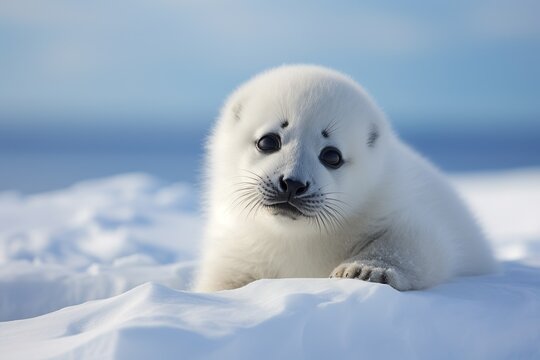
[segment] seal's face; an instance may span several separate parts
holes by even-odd
[[[209,145],[212,159],[216,161],[212,166],[210,175],[222,185],[213,190],[221,195],[230,194],[222,200],[236,210],[237,215],[252,221],[272,222],[276,226],[305,226],[304,222],[311,222],[318,231],[336,231],[360,211],[377,179],[383,165],[384,152],[381,145],[385,123],[379,111],[361,89],[350,80],[336,73],[316,67],[279,68],[254,79],[235,93],[225,108],[221,120]]]

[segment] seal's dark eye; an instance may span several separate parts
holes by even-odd
[[[340,167],[343,163],[342,155],[338,149],[333,147],[325,147],[321,152],[319,156],[320,161],[326,166],[330,168],[336,169]]]
[[[256,146],[258,150],[264,153],[271,153],[277,151],[281,148],[281,141],[279,135],[273,133],[262,136],[256,143]]]

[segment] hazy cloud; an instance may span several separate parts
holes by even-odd
[[[297,62],[321,63],[348,72],[366,84],[391,112],[451,112],[457,103],[476,112],[499,113],[505,105],[493,99],[514,98],[519,110],[528,114],[540,112],[527,96],[536,97],[540,75],[536,74],[529,81],[519,71],[538,53],[539,22],[535,20],[539,5],[532,1],[496,1],[414,2],[390,4],[375,1],[330,3],[326,1],[174,1],[170,0],[106,1],[73,1],[5,0],[0,3],[0,115],[86,114],[90,117],[105,115],[176,117],[182,114],[211,113],[218,107],[226,93],[255,72],[284,63]],[[529,42],[509,60],[506,48],[509,39],[522,39]],[[491,71],[498,71],[501,88],[490,88]],[[459,89],[458,81],[467,81],[465,92]],[[482,95],[473,101],[474,90]]]

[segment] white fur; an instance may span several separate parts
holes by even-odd
[[[457,275],[486,273],[493,269],[494,261],[483,235],[462,202],[441,174],[397,137],[382,112],[362,88],[349,78],[337,72],[319,66],[282,66],[260,74],[239,88],[227,101],[208,142],[206,204],[207,214],[206,241],[202,260],[195,286],[196,291],[213,291],[240,287],[252,281],[263,278],[308,277],[352,277],[377,282],[386,282],[398,290],[418,289],[431,286]],[[276,184],[281,175],[311,182],[309,193],[319,191],[338,212],[318,222],[312,218],[291,218],[274,214],[260,204],[261,196],[257,174]],[[346,161],[339,169],[330,169],[322,165],[318,157],[321,149],[329,145],[338,147]],[[254,147],[257,139],[269,132],[281,134],[282,148],[274,154],[263,154]],[[374,128],[380,135],[372,147],[368,146],[368,136]],[[321,131],[333,124],[329,138],[322,137]],[[286,119],[290,124],[284,129],[279,126]]]

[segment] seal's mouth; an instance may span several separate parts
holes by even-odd
[[[296,220],[298,217],[305,216],[297,207],[293,204],[289,202],[280,202],[282,203],[271,204],[273,205],[268,205],[268,207],[274,215],[286,216],[294,220]]]

